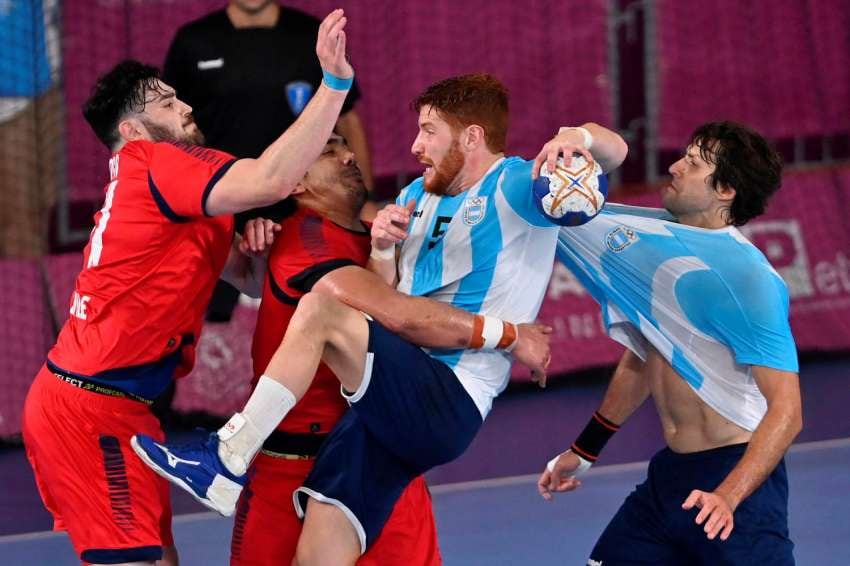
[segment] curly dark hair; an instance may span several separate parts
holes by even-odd
[[[431,85],[413,100],[411,106],[418,113],[423,106],[431,106],[439,111],[441,117],[455,129],[461,129],[473,124],[481,126],[484,130],[486,145],[491,152],[498,153],[504,151],[506,144],[509,111],[508,104],[508,90],[498,79],[488,74],[469,74],[447,78]]]
[[[745,225],[749,220],[762,214],[765,210],[769,199],[781,186],[782,159],[774,147],[763,137],[753,130],[741,124],[727,121],[704,123],[693,132],[689,144],[698,147],[702,158],[708,163],[715,165],[715,170],[711,177],[711,185],[715,188],[719,185],[735,188],[736,193],[728,212],[727,223],[737,226]]]
[[[158,91],[159,72],[157,68],[143,64],[134,60],[126,60],[121,62],[105,74],[99,77],[88,100],[84,104],[82,108],[83,115],[100,141],[112,150],[119,141],[118,125],[128,113],[143,111],[148,91]]]

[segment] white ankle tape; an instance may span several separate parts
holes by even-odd
[[[225,442],[229,440],[240,430],[244,427],[247,422],[242,413],[235,413],[218,431],[218,436],[221,442]]]

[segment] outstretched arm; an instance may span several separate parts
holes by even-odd
[[[334,128],[348,92],[347,88],[330,88],[324,80],[316,93],[294,123],[256,159],[241,159],[235,162],[212,189],[206,203],[206,212],[211,215],[228,214],[275,203],[289,195],[321,152]],[[353,77],[353,70],[346,58],[345,17],[342,10],[335,10],[325,18],[319,28],[316,51],[323,71],[340,79],[349,79]]]
[[[609,436],[631,416],[643,403],[650,394],[649,384],[644,371],[644,362],[630,350],[626,350],[617,367],[607,389],[601,405],[582,434],[573,444],[571,448],[553,459],[543,472],[538,481],[538,491],[545,500],[552,500],[552,492],[565,492],[574,490],[582,484],[575,476],[588,468],[598,455],[602,447],[597,444],[601,441],[603,446],[607,438],[600,439],[598,431]]]
[[[709,539],[713,539],[719,534],[721,540],[726,540],[734,528],[733,514],[738,505],[758,488],[773,471],[802,427],[801,399],[798,374],[760,366],[752,366],[752,374],[760,390],[766,399],[768,407],[766,414],[753,433],[744,455],[714,492],[692,491],[681,507],[687,510],[695,506],[701,509],[696,518],[697,525],[705,523],[704,529]]]

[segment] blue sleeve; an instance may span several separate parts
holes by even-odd
[[[517,159],[512,163],[507,165],[501,184],[501,191],[513,211],[531,225],[539,227],[556,226],[543,215],[533,201],[534,197],[532,187],[531,170],[534,162]]]
[[[789,298],[787,289],[781,279],[772,272],[756,268],[736,279],[725,279],[707,271],[696,271],[682,277],[676,285],[676,295],[683,309],[700,330],[729,346],[733,350],[736,363],[746,365],[758,365],[795,373],[799,370],[796,347],[789,323]],[[706,297],[710,297],[710,308],[705,307]]]

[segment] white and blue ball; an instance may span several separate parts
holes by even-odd
[[[596,161],[588,161],[582,154],[574,154],[568,167],[563,165],[563,158],[559,156],[555,171],[549,172],[545,162],[541,168],[540,173],[533,185],[534,200],[540,211],[554,223],[564,226],[576,226],[586,223],[598,214],[604,206],[608,192],[607,178]]]

